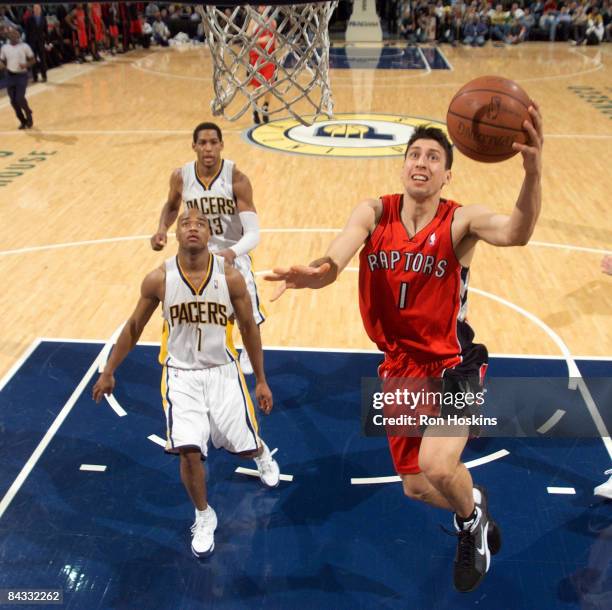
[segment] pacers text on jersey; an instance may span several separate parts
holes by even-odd
[[[225,305],[220,303],[204,301],[193,301],[189,302],[176,304],[170,307],[170,321],[172,328],[177,324],[213,324],[223,326],[227,326],[228,320],[227,309]]]
[[[217,196],[204,196],[197,199],[186,200],[184,205],[188,208],[197,208],[205,215],[216,215],[223,214],[232,215],[236,214],[236,203],[233,199]]]

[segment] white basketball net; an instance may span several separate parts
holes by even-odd
[[[332,116],[333,104],[329,80],[329,42],[328,23],[338,1],[276,6],[239,6],[223,9],[209,4],[201,10],[206,38],[213,60],[213,80],[215,99],[210,103],[214,115],[222,115],[229,120],[237,120],[250,109],[263,113],[266,96],[272,99],[267,114],[281,116],[289,114],[304,124],[310,124],[320,115]],[[262,45],[262,33],[268,41]]]

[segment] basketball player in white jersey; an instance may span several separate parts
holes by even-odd
[[[249,252],[257,246],[260,240],[258,218],[253,201],[252,186],[247,176],[238,170],[233,161],[221,157],[223,147],[222,132],[215,123],[206,122],[198,125],[193,132],[192,147],[196,154],[196,159],[173,171],[170,180],[170,188],[167,201],[163,207],[157,232],[151,238],[151,244],[154,250],[162,250],[167,241],[167,232],[177,218],[182,200],[187,208],[196,207],[207,217],[210,229],[209,247],[211,251],[225,258],[227,262],[237,268],[244,277],[251,300],[255,322],[259,325],[266,319],[260,304]],[[240,364],[244,374],[253,374],[253,369],[245,349],[241,351]]]
[[[217,517],[207,499],[204,469],[201,462],[207,455],[208,439],[217,448],[223,448],[242,457],[255,459],[262,483],[269,487],[277,487],[279,480],[279,467],[259,435],[256,415],[227,329],[230,317],[235,316],[247,351],[252,361],[256,380],[255,392],[259,407],[265,414],[269,414],[273,404],[272,394],[266,382],[259,328],[253,317],[250,299],[242,275],[221,257],[210,252],[207,245],[210,236],[208,220],[198,208],[187,208],[179,219],[176,232],[179,245],[178,254],[147,275],[142,283],[140,300],[119,337],[104,369],[93,388],[93,397],[98,403],[105,394],[111,394],[115,385],[114,372],[136,344],[145,326],[161,302],[163,307],[164,331],[160,360],[163,365],[162,395],[167,424],[166,451],[180,455],[180,472],[182,481],[195,507],[195,522],[192,527],[192,552],[198,557],[208,556],[213,550]]]

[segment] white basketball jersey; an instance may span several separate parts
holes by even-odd
[[[243,228],[239,216],[236,202],[234,198],[232,181],[233,175],[234,161],[222,159],[220,168],[213,178],[207,182],[197,174],[196,161],[185,164],[182,168],[182,176],[183,182],[182,199],[186,208],[197,207],[208,219],[211,235],[208,247],[213,251],[217,251],[231,247],[240,240],[243,234]]]
[[[224,269],[224,258],[210,254],[208,270],[200,287],[192,286],[187,276],[181,269],[177,256],[165,261],[165,296],[163,305],[164,328],[160,356],[160,362],[165,365],[181,369],[204,369],[229,363],[235,360],[237,355],[231,341],[231,324],[228,331],[228,324],[234,312],[231,302]]]

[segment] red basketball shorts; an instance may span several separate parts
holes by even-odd
[[[413,391],[423,390],[427,391],[432,390],[427,382],[420,383],[418,379],[437,379],[442,378],[446,370],[457,368],[457,372],[465,370],[467,376],[470,370],[478,376],[481,385],[486,371],[487,356],[485,347],[474,343],[463,355],[427,362],[417,362],[404,353],[392,356],[387,355],[378,370],[383,386],[383,392],[393,392],[398,388],[402,389],[407,388]],[[415,429],[415,435],[397,433],[399,434],[394,436],[394,429],[387,427],[387,438],[395,469],[398,474],[416,474],[420,472],[419,463],[419,451],[422,439]],[[393,415],[393,405],[388,410]],[[427,407],[423,407],[423,412],[427,412]]]

